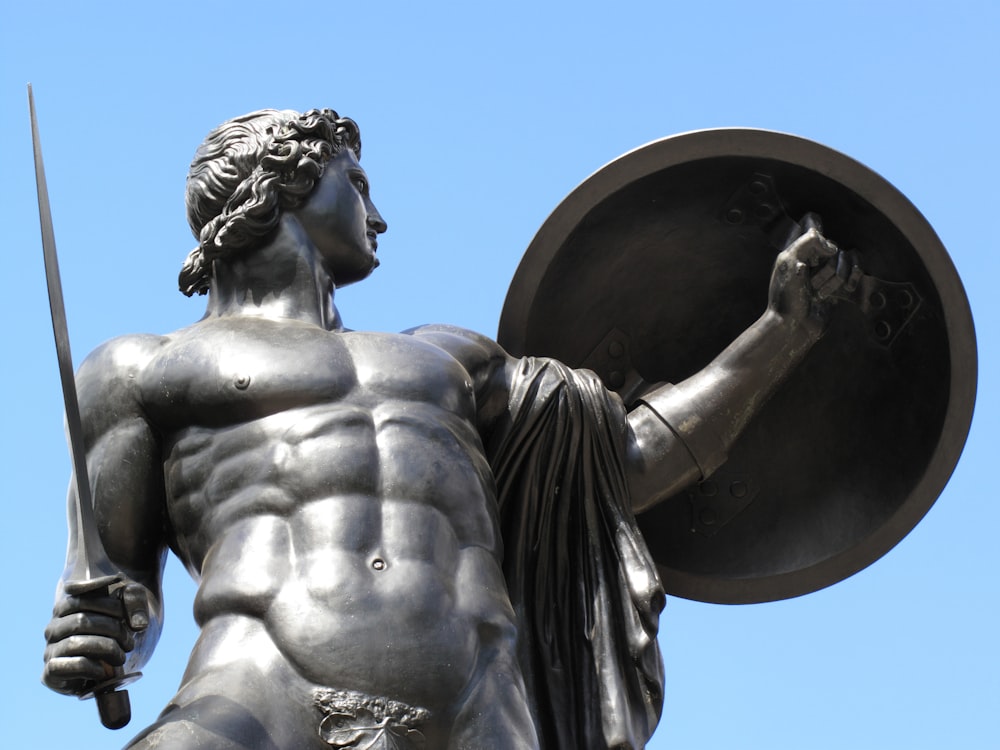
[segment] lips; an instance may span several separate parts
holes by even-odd
[[[378,244],[377,239],[377,233],[373,231],[368,231],[367,236],[372,252],[376,252]]]

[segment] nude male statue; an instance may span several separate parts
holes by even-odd
[[[127,745],[133,749],[290,750],[329,747],[488,749],[644,746],[661,708],[654,675],[638,696],[639,730],[624,739],[609,729],[616,717],[601,719],[604,734],[560,735],[547,727],[548,702],[537,694],[540,675],[524,661],[525,617],[506,568],[517,541],[502,537],[497,498],[506,470],[491,465],[498,433],[512,418],[515,385],[527,366],[481,335],[439,325],[397,334],[347,331],[333,302],[335,288],[363,279],[377,266],[377,238],[387,227],[372,201],[356,124],[330,110],[298,112],[266,110],[235,119],[212,132],[197,153],[187,182],[188,216],[199,243],[181,273],[182,290],[208,294],[205,318],[171,335],[128,335],[101,346],[82,364],[77,380],[96,515],[106,553],[128,582],[128,597],[59,594],[47,635],[44,682],[55,691],[82,695],[115,664],[138,669],[150,656],[160,629],[161,570],[171,548],[199,582],[194,614],[202,630],[179,690],[157,722]],[[629,414],[606,393],[609,429],[621,436],[619,455],[628,513],[642,511],[711,472],[757,409],[823,333],[831,293],[845,282],[845,273],[830,273],[843,256],[813,228],[791,243],[776,260],[767,311],[708,367],[685,382],[648,393]],[[642,637],[655,656],[655,617],[662,603],[653,572],[646,581],[652,620]],[[569,637],[600,639],[599,627]],[[78,536],[70,529],[70,559]]]

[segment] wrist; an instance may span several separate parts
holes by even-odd
[[[823,337],[826,327],[825,320],[817,314],[812,313],[802,316],[779,311],[773,308],[768,308],[758,322],[756,326],[764,337],[772,337],[780,341],[789,354],[801,356]]]

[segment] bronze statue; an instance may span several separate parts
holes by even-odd
[[[449,326],[424,326],[397,335],[345,329],[334,302],[335,288],[364,279],[378,266],[377,244],[388,225],[373,204],[356,123],[328,109],[304,112],[264,110],[231,120],[212,132],[196,153],[187,181],[187,217],[198,242],[179,275],[182,292],[207,294],[207,314],[195,324],[166,336],[134,335],[113,340],[89,355],[76,377],[96,526],[119,583],[107,594],[74,586],[71,567],[84,532],[71,523],[67,574],[48,628],[44,682],[59,693],[86,694],[120,667],[131,673],[149,659],[160,629],[160,575],[170,549],[200,582],[194,611],[201,630],[181,686],[158,720],[128,744],[129,748],[301,750],[305,748],[642,748],[656,727],[662,699],[662,670],[655,639],[664,593],[634,517],[710,475],[765,402],[825,333],[835,301],[858,287],[863,275],[855,259],[824,237],[815,216],[799,222],[774,263],[764,313],[706,366],[675,385],[647,386],[624,403],[591,373],[542,358],[514,358],[485,336]]]

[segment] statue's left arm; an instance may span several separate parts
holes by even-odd
[[[633,510],[641,512],[711,474],[724,463],[729,449],[756,413],[823,334],[832,303],[831,295],[843,286],[852,284],[860,272],[847,256],[812,226],[777,257],[772,274],[767,311],[702,370],[680,383],[657,388],[643,395],[630,413],[626,465]]]

